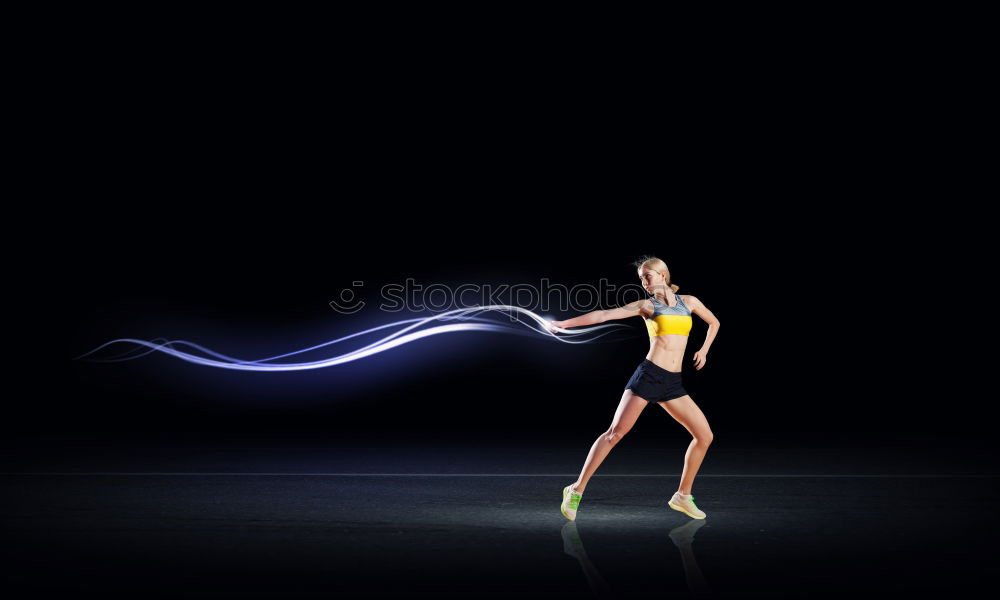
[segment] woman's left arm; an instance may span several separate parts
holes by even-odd
[[[708,351],[718,331],[720,324],[720,320],[695,296],[688,296],[687,303],[692,313],[697,315],[703,319],[708,325],[708,329],[705,340],[700,350],[696,353],[695,360],[698,361],[698,354],[704,361],[704,356]]]

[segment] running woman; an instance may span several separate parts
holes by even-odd
[[[562,514],[570,520],[575,520],[578,506],[589,480],[611,450],[632,427],[642,410],[651,402],[656,402],[694,437],[687,448],[679,487],[668,502],[670,507],[695,519],[704,519],[707,515],[696,506],[691,492],[694,480],[714,435],[704,414],[683,387],[681,382],[682,360],[692,323],[692,314],[696,314],[709,325],[703,346],[693,355],[694,367],[699,370],[706,364],[708,351],[719,329],[720,321],[696,296],[676,294],[679,287],[671,282],[669,271],[664,261],[655,257],[646,257],[636,264],[642,286],[652,296],[614,309],[593,311],[571,319],[551,322],[551,329],[590,325],[638,315],[643,317],[650,337],[650,347],[644,361],[640,363],[628,381],[610,426],[592,445],[578,480],[563,489]]]

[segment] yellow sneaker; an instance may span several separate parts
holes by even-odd
[[[570,483],[563,490],[563,498],[561,506],[561,511],[564,516],[571,521],[575,520],[578,506],[583,494],[575,491]]]
[[[703,519],[707,517],[706,513],[698,509],[694,502],[693,495],[684,495],[676,491],[667,504],[673,509],[682,512],[695,519]]]

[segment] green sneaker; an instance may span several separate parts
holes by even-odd
[[[575,520],[578,506],[583,494],[575,491],[570,483],[563,490],[563,500],[561,506],[561,511],[564,516],[571,521]]]
[[[695,519],[702,519],[706,518],[706,513],[698,509],[694,502],[693,495],[684,495],[676,491],[667,504],[673,509],[682,512]]]

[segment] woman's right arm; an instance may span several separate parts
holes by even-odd
[[[608,320],[619,319],[637,315],[641,315],[642,304],[648,300],[639,300],[623,306],[612,309],[592,311],[583,315],[566,320],[552,322],[553,326],[563,328],[590,325],[601,323]]]

